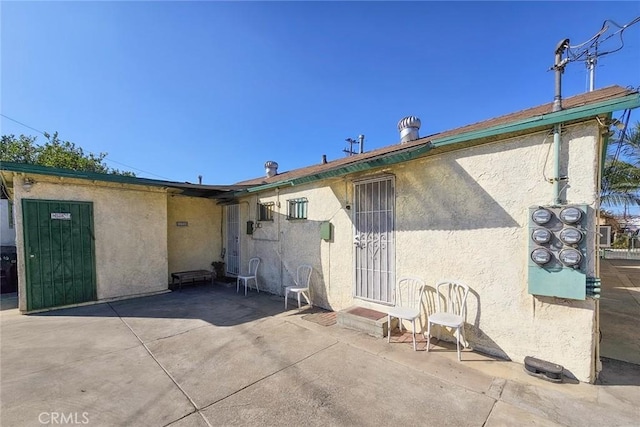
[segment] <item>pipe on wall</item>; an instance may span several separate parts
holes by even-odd
[[[567,59],[562,60],[562,54],[569,46],[569,39],[563,39],[557,44],[555,51],[555,57],[553,69],[555,76],[555,89],[553,106],[552,111],[555,112],[562,110],[562,76],[565,67],[568,62]],[[560,187],[560,167],[561,145],[561,123],[554,124],[554,136],[553,140],[554,152],[554,171],[553,184],[554,204],[561,204]]]

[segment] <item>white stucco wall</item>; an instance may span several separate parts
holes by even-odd
[[[158,292],[168,289],[167,222],[167,197],[164,191],[152,187],[130,186],[72,179],[65,179],[29,174],[37,181],[30,191],[26,193],[20,185],[14,186],[18,248],[23,247],[23,230],[21,204],[21,198],[93,202],[97,293],[98,300],[124,297]],[[18,249],[19,299],[19,307],[22,311],[26,310],[26,288],[24,264],[24,253]]]
[[[533,356],[560,364],[582,381],[590,381],[593,376],[593,350],[595,346],[595,302],[531,296],[527,291],[528,239],[528,207],[553,203],[552,185],[544,179],[552,176],[553,157],[547,158],[552,138],[543,133],[424,159],[397,170],[397,220],[396,249],[403,259],[397,263],[399,275],[417,273],[432,284],[443,278],[455,278],[467,283],[472,289],[468,302],[467,337],[476,348],[521,362],[525,356]],[[597,127],[574,126],[564,132],[561,174],[570,176],[566,189],[566,201],[596,207],[598,146]],[[595,276],[595,233],[587,235],[587,244],[592,256],[585,261],[588,276]],[[594,216],[587,223],[587,230],[594,230]]]
[[[553,203],[553,187],[547,180],[553,173],[552,137],[545,131],[534,134],[435,155],[368,173],[371,177],[382,172],[395,175],[396,197],[396,277],[407,274],[421,276],[429,286],[444,278],[459,279],[472,288],[468,302],[467,339],[474,348],[520,362],[528,355],[563,365],[569,373],[582,381],[592,381],[594,375],[596,316],[594,300],[579,301],[529,295],[527,289],[528,242],[528,210],[530,206]],[[251,237],[241,233],[243,257],[258,256],[264,259],[260,270],[269,290],[280,294],[283,285],[290,283],[290,275],[301,262],[314,265],[312,292],[314,304],[337,310],[353,305],[371,306],[385,312],[385,307],[353,299],[353,244],[350,211],[344,208],[350,201],[354,180],[365,176],[354,176],[297,187],[288,187],[247,198],[241,221],[254,220],[256,202],[276,201],[276,214],[273,223],[264,222]],[[599,145],[598,129],[595,123],[566,127],[562,137],[561,175],[569,176],[562,193],[567,203],[585,204],[597,209]],[[308,197],[308,221],[286,221],[286,199]],[[587,242],[591,255],[586,262],[587,275],[596,276],[595,233],[589,233]],[[334,239],[328,243],[319,238],[321,221],[330,221],[334,226]],[[594,230],[594,218],[590,217],[587,224],[588,230]]]
[[[281,189],[245,199],[248,203],[241,204],[241,224],[248,220],[256,221],[257,203],[275,203],[274,220],[260,222],[252,236],[246,236],[242,230],[242,251],[243,269],[251,256],[261,257],[260,277],[262,285],[271,292],[282,295],[284,287],[292,284],[298,265],[309,264],[315,268],[311,278],[311,291],[313,295],[314,304],[336,310],[350,306],[353,301],[351,289],[352,282],[351,253],[347,254],[345,248],[350,249],[352,240],[352,226],[348,210],[343,209],[346,201],[345,194],[350,184],[346,181],[341,179],[332,181],[330,186],[324,187],[309,186],[292,189]],[[309,200],[307,220],[287,220],[287,200],[305,197]],[[333,227],[333,237],[331,241],[321,240],[320,227],[323,221],[330,221]]]
[[[168,214],[167,232],[168,238],[168,245],[169,273],[188,270],[212,270],[211,263],[219,260],[222,246],[222,207],[217,205],[215,200],[211,199],[172,195],[167,198]],[[186,226],[177,224],[187,222]]]

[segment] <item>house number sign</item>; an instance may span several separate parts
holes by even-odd
[[[59,213],[53,212],[49,215],[51,215],[51,219],[64,220],[71,220],[71,213]]]

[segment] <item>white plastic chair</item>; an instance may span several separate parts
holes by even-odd
[[[455,281],[447,280],[436,284],[437,311],[427,317],[427,352],[429,351],[429,347],[432,324],[456,329],[456,339],[458,360],[461,361],[460,341],[461,337],[466,347],[466,342],[464,338],[464,327],[466,307],[466,301],[469,289],[467,285]],[[442,308],[441,287],[447,292],[443,294],[445,304],[444,309]]]
[[[237,275],[237,292],[239,291],[240,283],[244,281],[245,291],[245,296],[247,295],[248,281],[250,280],[254,280],[256,287],[257,291],[259,292],[258,282],[257,277],[257,272],[260,262],[260,258],[251,258],[249,261],[249,271],[247,275]]]
[[[423,280],[416,277],[407,276],[399,278],[395,290],[395,306],[388,309],[388,332],[387,330],[388,341],[390,344],[391,328],[391,319],[397,317],[400,331],[402,331],[402,321],[405,320],[411,321],[412,325],[413,343],[414,351],[416,351],[416,319],[420,317],[420,303],[425,284]]]
[[[297,294],[298,308],[299,310],[301,307],[301,294],[305,298],[309,306],[309,307],[313,307],[309,295],[309,286],[311,274],[313,270],[311,265],[299,265],[296,272],[295,285],[285,287],[285,311],[287,308],[288,295],[290,292]]]

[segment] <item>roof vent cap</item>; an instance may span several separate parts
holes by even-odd
[[[266,177],[272,177],[276,175],[277,175],[278,163],[274,161],[267,161],[264,166],[265,166]]]
[[[419,135],[418,131],[421,125],[421,122],[419,118],[414,116],[408,116],[401,119],[398,123],[398,129],[400,133],[401,140],[400,143],[405,143],[414,140],[419,139]]]

